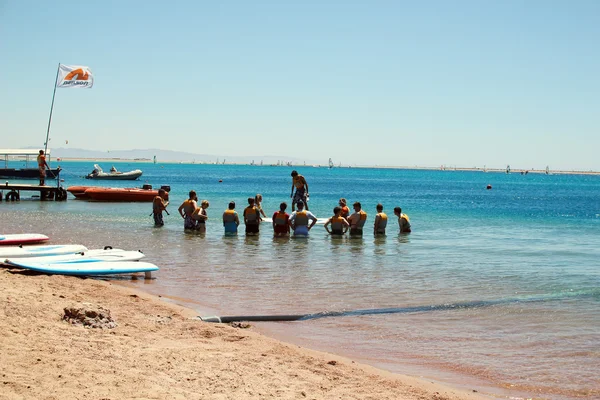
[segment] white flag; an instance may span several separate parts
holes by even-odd
[[[91,70],[85,66],[71,66],[60,64],[59,67],[59,71],[56,86],[62,88],[92,88],[94,79]]]

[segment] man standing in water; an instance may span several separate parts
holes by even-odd
[[[374,234],[375,236],[380,235],[385,235],[388,217],[387,216],[383,211],[383,205],[379,203],[376,207],[377,213],[375,218],[374,227]]]
[[[189,193],[189,198],[182,203],[178,209],[178,211],[184,220],[184,229],[192,230],[196,228],[196,221],[192,217],[193,214],[197,207],[197,202],[198,200],[196,192],[192,189]]]
[[[163,218],[162,211],[169,212],[165,210],[169,203],[166,199],[167,199],[167,192],[162,188],[158,190],[158,195],[153,200],[153,214],[155,226],[163,226],[164,224]]]
[[[245,208],[243,213],[244,221],[246,227],[245,231],[247,235],[258,235],[259,231],[259,225],[261,220],[259,211],[255,206],[255,199],[251,197],[247,199],[249,205]]]
[[[348,229],[349,225],[346,219],[341,216],[342,211],[342,207],[335,207],[333,210],[334,214],[335,215],[328,219],[324,226],[325,230],[330,234],[340,236],[345,234]],[[331,225],[331,230],[329,229],[329,225]]]
[[[39,184],[41,186],[45,186],[46,168],[50,169],[49,165],[47,163],[46,158],[44,152],[44,150],[39,150],[39,156],[38,154],[37,159],[39,174]]]
[[[308,185],[305,179],[302,175],[299,175],[297,171],[293,170],[291,174],[292,178],[292,182],[291,193],[290,197],[292,198],[292,213],[295,209],[295,205],[299,202],[303,203],[307,212],[309,209],[308,204],[308,200],[309,192]],[[296,188],[296,192],[294,194],[294,188]]]
[[[362,210],[360,202],[356,202],[352,205],[355,211],[352,215],[350,215],[347,220],[350,225],[350,236],[362,236],[363,232],[363,227],[367,219],[367,213]]]
[[[398,218],[400,233],[410,233],[411,231],[411,226],[409,218],[407,214],[402,213],[402,209],[399,207],[395,207],[394,209],[394,213]]]

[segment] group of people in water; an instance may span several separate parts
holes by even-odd
[[[308,208],[308,185],[304,177],[293,170],[292,174],[292,214],[287,213],[287,202],[282,202],[278,211],[273,214],[271,222],[275,236],[308,236],[310,231],[317,222],[317,218]],[[363,210],[360,201],[353,204],[354,213],[351,214],[345,198],[341,198],[338,205],[333,210],[334,215],[325,222],[324,227],[328,234],[342,236],[349,232],[350,236],[362,236],[367,219],[367,213]],[[207,210],[210,205],[208,201],[204,199],[198,207],[198,198],[196,193],[193,189],[186,200],[179,206],[178,211],[184,222],[184,229],[198,231],[202,233],[206,232]],[[260,225],[267,217],[261,206],[262,200],[262,194],[257,194],[254,198],[248,197],[248,205],[244,210],[242,214],[246,235],[257,235],[260,230]],[[231,201],[222,215],[222,222],[226,234],[237,234],[240,222],[240,217],[235,209],[236,203]],[[168,204],[166,191],[160,189],[153,202],[153,212],[155,225],[160,226],[164,224],[162,214]],[[376,208],[377,213],[374,220],[373,231],[374,235],[385,235],[388,219],[387,215],[383,211],[383,205],[378,204]],[[410,218],[398,207],[394,207],[394,214],[398,219],[400,233],[407,233],[411,232]]]

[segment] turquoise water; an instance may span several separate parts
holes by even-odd
[[[173,298],[198,310],[199,315],[235,315],[341,313],[327,317],[287,323],[257,323],[258,330],[309,347],[344,355],[390,370],[450,382],[502,396],[562,399],[600,398],[600,379],[596,369],[600,362],[600,176],[521,174],[412,170],[296,167],[307,179],[311,192],[310,209],[319,217],[329,217],[340,196],[361,203],[370,216],[366,226],[371,227],[377,203],[381,202],[391,219],[386,237],[376,238],[367,233],[362,239],[332,239],[317,225],[308,239],[273,239],[270,226],[262,226],[260,237],[224,237],[220,217],[229,200],[235,200],[241,212],[248,197],[260,192],[264,196],[263,207],[270,216],[282,201],[289,201],[291,179],[288,167],[117,163],[118,170],[143,169],[143,178],[133,184],[171,185],[169,212],[163,228],[152,227],[151,204],[94,203],[72,200],[63,203],[27,201],[0,204],[3,233],[39,232],[50,235],[53,242],[80,243],[92,248],[105,245],[145,251],[148,260],[162,267],[152,282],[132,281],[134,287]],[[176,209],[192,188],[211,203],[206,235],[186,234]],[[92,162],[63,162],[65,185],[107,184],[87,181],[81,177],[92,170]],[[399,204],[411,218],[413,234],[399,235],[392,209]],[[112,182],[111,186],[132,186],[132,182]]]

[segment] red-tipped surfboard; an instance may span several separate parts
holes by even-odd
[[[50,237],[40,234],[13,234],[1,235],[0,233],[0,245],[21,245],[42,243],[48,241]]]

